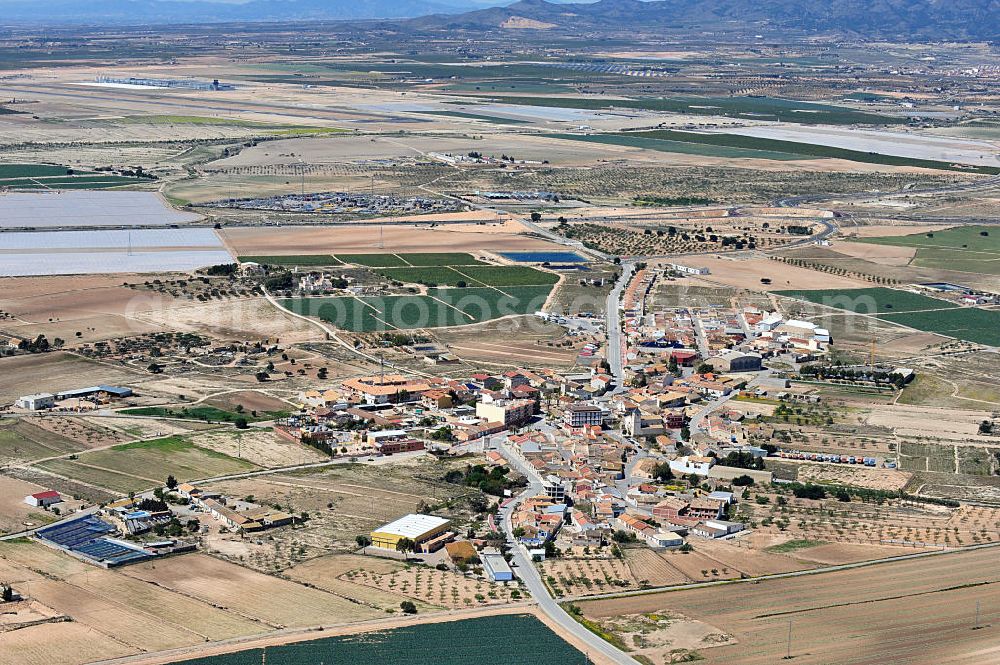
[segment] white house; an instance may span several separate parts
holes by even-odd
[[[670,461],[669,464],[672,472],[676,474],[694,474],[702,476],[707,476],[711,467],[715,464],[715,459],[710,457],[692,456],[684,456]]]
[[[58,492],[53,490],[49,490],[30,495],[24,498],[24,503],[36,507],[45,507],[62,502],[62,498]]]

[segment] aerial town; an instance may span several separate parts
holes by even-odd
[[[213,665],[346,663],[611,665],[880,663],[990,665],[1000,642],[1000,272],[1000,97],[997,40],[959,11],[907,0],[918,19],[805,11],[809,20],[755,7],[753,21],[707,0],[686,26],[666,19],[664,3],[611,0],[590,4],[413,3],[415,8],[315,9],[309,2],[135,1],[125,13],[69,1],[59,26],[12,1],[0,34],[0,665]]]

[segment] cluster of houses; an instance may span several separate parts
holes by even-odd
[[[177,486],[176,491],[181,497],[188,499],[191,505],[209,514],[231,532],[242,533],[254,532],[289,525],[294,522],[294,517],[289,513],[252,502],[225,496],[220,493],[206,490],[188,483],[183,483]]]
[[[524,426],[541,411],[543,395],[559,404],[571,407],[566,414],[574,428],[603,422],[604,412],[586,401],[606,392],[614,382],[604,370],[597,369],[567,374],[549,370],[532,371],[520,369],[497,374],[475,373],[464,379],[434,378],[414,378],[391,374],[357,377],[345,380],[336,388],[304,391],[299,398],[305,410],[278,423],[276,431],[287,438],[312,444],[325,444],[349,454],[390,454],[422,449],[434,441],[466,443]],[[425,433],[422,439],[407,433],[416,429]]]

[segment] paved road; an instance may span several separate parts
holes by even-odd
[[[640,665],[637,661],[584,627],[566,612],[550,595],[531,559],[526,548],[520,544],[515,544],[512,549],[514,569],[519,577],[538,604],[539,608],[561,627],[586,646],[588,657],[593,653],[601,654],[612,662],[627,665]],[[511,515],[514,509],[520,502],[533,495],[536,490],[529,487],[519,497],[502,508],[501,513],[504,530],[510,542],[514,541],[511,523]]]
[[[621,302],[623,293],[632,276],[633,262],[625,260],[622,264],[622,273],[606,300],[607,359],[610,366],[610,371],[615,381],[615,392],[620,392],[624,390],[624,338],[621,325]]]
[[[631,665],[639,665],[636,661],[609,643],[600,638],[584,627],[564,611],[560,605],[550,595],[531,559],[526,548],[514,539],[511,515],[519,504],[542,491],[542,479],[536,470],[514,453],[512,448],[505,440],[498,446],[498,451],[503,455],[510,466],[524,475],[529,480],[529,486],[517,497],[503,505],[500,510],[501,524],[508,541],[512,546],[514,570],[537,602],[541,610],[568,632],[588,647],[588,651],[601,654],[613,662]]]
[[[691,419],[688,424],[688,428],[692,436],[699,432],[703,431],[702,424],[706,418],[719,409],[727,402],[735,397],[738,393],[734,391],[726,395],[712,400],[704,405]]]

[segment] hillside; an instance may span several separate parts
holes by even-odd
[[[602,0],[589,4],[558,4],[540,0],[522,0],[509,6],[485,9],[452,16],[431,16],[413,20],[409,24],[424,29],[466,29],[491,30],[514,24],[525,25],[531,22],[571,31],[592,30],[645,33],[657,30],[722,27],[733,28],[734,21],[752,30],[775,28],[874,36],[934,39],[1000,40],[1000,4],[994,0],[956,0],[945,2],[934,0],[800,0],[793,3],[780,0],[654,0],[646,3],[636,0]]]

